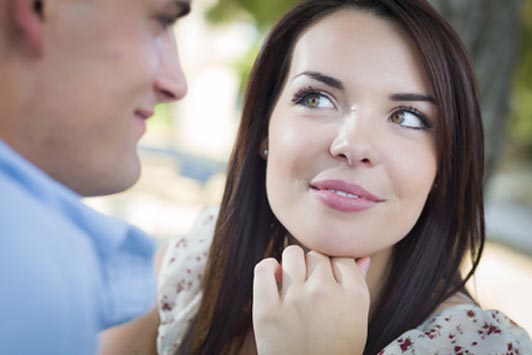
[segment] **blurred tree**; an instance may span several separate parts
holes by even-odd
[[[486,160],[487,178],[491,176],[501,155],[506,138],[507,124],[510,113],[510,103],[514,74],[518,62],[522,29],[520,14],[523,9],[523,0],[428,0],[450,22],[460,35],[470,53],[477,72],[484,119],[486,142]],[[246,17],[253,20],[263,34],[277,18],[299,1],[295,0],[220,0],[209,12],[210,19],[216,22]],[[517,86],[518,90],[528,89],[523,105],[532,106],[532,84],[521,75]],[[526,126],[530,133],[524,136],[529,137],[532,147],[532,124],[530,119],[523,119],[524,113],[520,113],[517,125]],[[523,75],[532,72],[532,64],[520,70]],[[239,63],[239,71],[245,71],[246,65]],[[531,23],[532,14],[528,18]],[[528,5],[532,0],[526,0]],[[252,65],[249,61],[247,68]],[[524,111],[531,115],[530,111]]]
[[[259,34],[259,39],[244,57],[235,63],[235,69],[241,78],[240,93],[242,94],[246,86],[249,73],[262,44],[262,39],[274,23],[279,18],[300,1],[298,0],[218,0],[214,6],[210,8],[207,14],[207,19],[216,24],[238,20],[247,20],[253,22],[257,29]]]
[[[218,0],[215,6],[212,7],[208,13],[208,17],[211,21],[216,22],[232,21],[241,18],[250,18],[261,32],[266,32],[276,20],[294,6],[299,1],[295,0]]]
[[[510,115],[510,102],[513,85],[514,74],[518,61],[520,49],[520,39],[522,28],[520,17],[520,12],[523,7],[523,0],[429,0],[435,7],[452,25],[459,34],[468,49],[478,76],[484,123],[486,147],[486,169],[488,178],[492,175],[503,150],[506,138],[507,122]]]
[[[532,161],[532,0],[527,0],[522,15],[522,21],[524,28],[522,39],[522,48],[521,61],[516,73],[516,79],[514,85],[514,93],[513,104],[514,110],[511,125],[510,135],[512,143],[516,146],[516,150],[521,153],[519,158]]]

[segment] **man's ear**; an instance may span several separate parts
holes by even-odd
[[[11,22],[14,27],[18,44],[22,46],[23,49],[28,50],[32,55],[41,56],[43,53],[44,40],[43,32],[44,16],[43,14],[44,0],[12,0],[11,15]]]

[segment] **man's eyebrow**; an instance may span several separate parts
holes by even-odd
[[[305,71],[295,76],[294,79],[300,76],[308,76],[329,86],[336,89],[340,90],[344,90],[344,84],[339,80],[335,78],[325,74],[319,72],[313,71]]]
[[[390,95],[390,99],[394,101],[424,101],[429,102],[435,104],[435,100],[432,96],[423,94],[415,93],[398,93]]]
[[[176,9],[178,13],[177,17],[182,17],[190,13],[191,9],[190,1],[188,0],[171,0],[169,5],[173,5]]]

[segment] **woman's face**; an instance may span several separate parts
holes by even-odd
[[[285,84],[271,116],[269,126],[267,169],[267,195],[274,214],[297,241],[307,248],[332,256],[361,257],[388,249],[403,238],[412,228],[419,217],[436,175],[437,162],[434,130],[437,111],[415,50],[397,25],[368,13],[351,10],[342,10],[326,17],[308,29],[296,43],[290,69]]]

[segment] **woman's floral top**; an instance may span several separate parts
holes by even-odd
[[[471,355],[532,355],[532,341],[527,333],[501,312],[494,310],[484,310],[472,304],[462,304],[450,307],[428,319],[419,326],[404,333],[381,351],[378,355],[399,355],[406,354],[429,355]],[[157,343],[159,355],[172,355],[179,345],[189,324],[199,308],[202,296],[200,285],[205,268],[218,212],[218,208],[210,208],[203,212],[190,232],[169,244],[159,273],[158,302],[160,321]]]
[[[475,354],[482,355],[503,355],[532,354],[532,343],[527,333],[504,314],[496,310],[484,310],[477,306],[470,304],[463,304],[450,307],[430,318],[416,328],[406,332],[380,352],[379,355],[411,354],[444,355],[442,354],[465,355]]]

